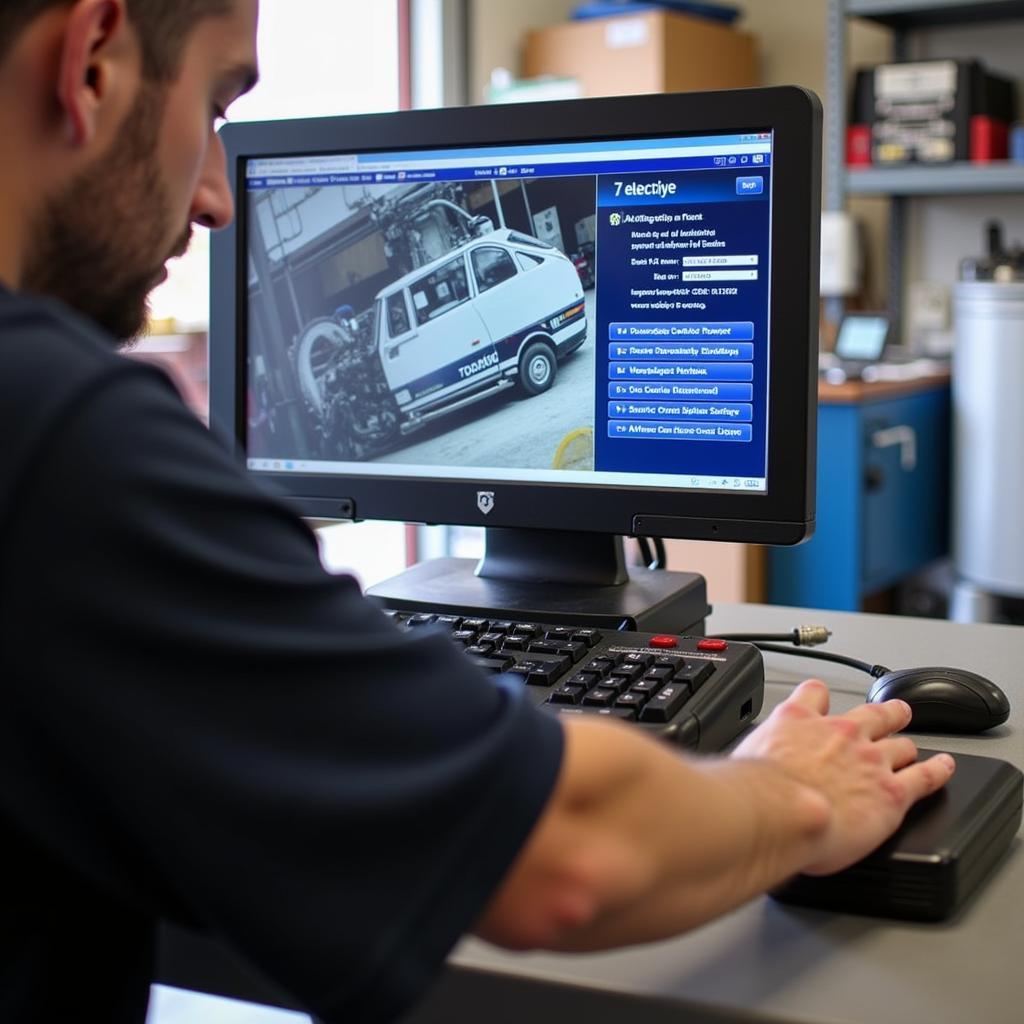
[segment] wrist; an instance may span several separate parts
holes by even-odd
[[[821,791],[796,778],[772,759],[752,758],[732,761],[732,765],[742,765],[741,791],[747,802],[753,829],[753,847],[757,858],[769,877],[765,883],[769,886],[799,871],[816,860],[828,835],[832,819],[832,805]]]

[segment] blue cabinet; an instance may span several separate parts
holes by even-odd
[[[833,389],[823,388],[820,398],[817,473],[817,530],[809,542],[794,548],[775,548],[768,551],[768,595],[771,603],[859,611],[866,596],[891,586],[948,551],[950,408],[948,380],[932,378],[925,382],[898,384],[846,384]]]

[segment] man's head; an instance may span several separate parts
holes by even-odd
[[[144,324],[146,296],[162,278],[164,262],[186,249],[192,223],[221,228],[234,213],[225,174],[223,151],[214,129],[225,108],[255,80],[256,0],[4,0],[0,13],[0,106],[15,94],[29,102],[6,126],[9,151],[22,163],[11,171],[4,193],[19,204],[4,211],[6,223],[17,222],[13,250],[0,257],[0,274],[20,289],[58,297],[124,339],[137,333]]]

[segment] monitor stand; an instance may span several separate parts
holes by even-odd
[[[702,634],[708,607],[705,580],[699,574],[626,567],[622,537],[602,534],[489,528],[485,530],[485,553],[482,559],[441,558],[423,562],[369,589],[367,593],[394,609],[498,618],[677,634]]]

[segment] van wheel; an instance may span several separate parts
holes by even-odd
[[[519,379],[522,390],[529,396],[538,395],[548,390],[554,382],[557,371],[557,364],[555,354],[548,345],[541,341],[536,341],[527,346],[520,358],[519,365]]]

